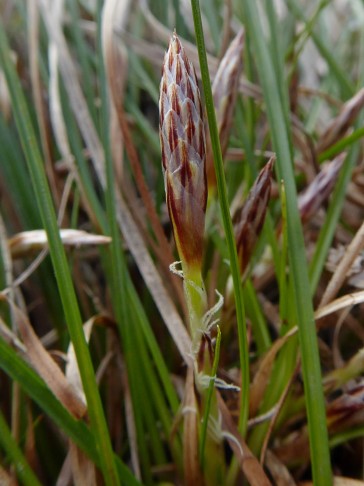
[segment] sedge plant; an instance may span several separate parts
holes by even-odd
[[[176,33],[174,33],[164,60],[162,78],[160,88],[160,137],[167,204],[177,248],[181,261],[173,264],[171,269],[182,276],[189,317],[189,329],[192,343],[191,352],[194,370],[194,382],[201,399],[200,410],[193,411],[198,417],[204,414],[205,407],[209,402],[210,412],[207,425],[206,454],[209,458],[204,473],[208,484],[222,484],[224,472],[222,456],[222,434],[219,424],[219,416],[216,397],[212,395],[207,402],[210,381],[216,379],[211,374],[214,359],[214,353],[211,336],[211,328],[214,323],[213,316],[221,305],[222,300],[211,310],[207,311],[207,298],[202,273],[205,218],[207,200],[206,149],[202,106],[195,72]],[[175,268],[178,263],[183,267],[181,273]]]

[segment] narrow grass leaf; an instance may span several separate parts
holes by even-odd
[[[246,27],[250,33],[255,54],[257,67],[260,78],[267,107],[267,111],[274,147],[277,153],[277,163],[279,177],[284,179],[287,198],[287,229],[289,248],[288,248],[295,295],[296,314],[298,319],[302,358],[302,364],[311,448],[312,472],[314,479],[318,486],[323,485],[327,486],[332,483],[327,431],[325,423],[325,410],[321,380],[321,375],[318,348],[308,276],[303,237],[297,206],[297,198],[292,167],[292,159],[289,139],[283,106],[276,94],[279,89],[266,41],[262,35],[262,27],[257,6],[254,2],[243,1]]]
[[[0,443],[10,464],[14,466],[17,474],[25,486],[41,486],[40,482],[29,465],[23,453],[14,439],[2,413],[0,411],[0,428],[1,432],[0,437]]]
[[[237,320],[238,325],[239,347],[239,355],[241,371],[241,405],[239,422],[243,435],[245,435],[248,417],[249,391],[249,358],[243,295],[236,247],[227,194],[227,190],[224,172],[224,168],[214,107],[210,79],[209,70],[206,53],[200,9],[198,0],[191,0],[195,29],[196,38],[203,84],[205,101],[213,152],[219,199],[226,239],[229,253],[230,265],[233,281]]]
[[[119,477],[115,467],[110,440],[99,394],[97,388],[92,363],[82,329],[82,323],[76,297],[65,254],[60,237],[55,213],[51,196],[45,175],[43,164],[21,88],[9,58],[9,51],[2,24],[0,30],[0,57],[5,70],[12,97],[16,121],[35,191],[39,210],[47,234],[51,256],[71,338],[74,344],[78,360],[92,425],[98,444],[104,476],[107,484],[119,484]]]

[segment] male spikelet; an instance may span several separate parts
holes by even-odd
[[[241,268],[241,274],[243,275],[247,267],[257,241],[262,229],[269,200],[271,187],[271,178],[275,157],[272,157],[259,174],[248,196],[240,213],[236,219],[235,232],[238,255]]]
[[[207,195],[205,160],[206,156],[204,126],[202,116],[202,109],[195,71],[186,54],[175,32],[164,59],[162,78],[160,88],[160,137],[167,204],[177,247],[184,269],[194,267],[200,268],[202,263],[203,241]]]

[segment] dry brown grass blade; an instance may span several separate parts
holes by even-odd
[[[3,262],[2,262],[5,280],[5,283],[8,289],[12,287],[13,283],[13,262],[9,248],[6,229],[5,224],[3,220],[1,212],[0,213],[0,247],[1,255]],[[1,289],[1,293],[5,293],[6,291],[5,289]]]
[[[333,481],[333,486],[364,486],[364,481],[353,479],[348,478],[346,477],[334,476]],[[314,486],[313,482],[308,481],[304,481],[306,482],[302,482],[298,483],[298,486]]]
[[[75,417],[79,419],[85,415],[87,410],[85,404],[77,397],[77,393],[73,386],[69,383],[59,367],[43,345],[38,337],[35,333],[26,315],[9,299],[0,296],[0,300],[7,301],[11,309],[18,329],[26,349],[26,354],[27,358],[33,367],[48,386],[53,393],[68,411]]]
[[[113,67],[112,49],[116,47],[114,39],[108,38],[104,45],[106,68],[113,101],[125,144],[125,148],[127,152],[138,189],[140,193],[155,235],[158,241],[159,248],[156,253],[160,260],[164,269],[168,269],[170,264],[174,261],[173,255],[167,239],[165,235],[159,218],[156,212],[152,198],[146,185],[137,152],[133,143],[123,106],[122,100],[120,96],[120,92],[112,78],[115,71]],[[184,301],[181,284],[178,280],[172,278],[172,284],[174,287],[181,304],[184,305]]]
[[[231,28],[231,23],[233,15],[233,9],[232,0],[225,0],[223,10],[223,24],[221,38],[221,43],[219,57],[222,58],[228,48],[230,40]]]
[[[294,480],[286,466],[277,458],[271,450],[267,450],[265,455],[266,457],[265,461],[265,465],[268,469],[274,481],[275,486],[297,486]]]
[[[97,471],[94,464],[92,462],[76,445],[70,442],[69,447],[73,480],[74,484],[79,485],[96,486],[104,483],[97,481]]]
[[[364,381],[361,379],[358,385],[344,393],[333,401],[327,406],[327,417],[329,428],[331,432],[344,431],[358,426],[362,426],[364,415]]]
[[[38,6],[36,0],[31,0],[27,2],[28,12],[28,49],[29,55],[30,75],[33,99],[39,127],[41,143],[45,162],[45,168],[52,192],[58,206],[60,199],[60,193],[58,188],[53,165],[50,143],[50,135],[48,126],[46,108],[45,108],[42,94],[43,90],[39,69],[40,64],[39,61],[39,15]]]
[[[2,290],[4,294],[11,293],[13,289],[15,289],[21,285],[40,265],[48,254],[48,244],[43,245],[43,236],[40,247],[43,248],[33,261],[30,264],[18,277],[11,282],[9,282],[6,289]],[[18,257],[17,250],[13,253],[11,250],[13,243],[17,248],[17,236],[23,235],[24,239],[20,238],[20,247],[25,241],[25,246],[23,249],[19,247],[19,257],[27,255],[33,252],[32,248],[27,248],[27,243],[31,243],[31,233],[29,236],[27,232],[22,232],[6,241],[6,247],[2,252],[4,261],[10,260]],[[73,179],[72,175],[69,175],[66,182],[59,208],[58,221],[60,225],[63,218]],[[30,238],[27,241],[27,234]],[[8,264],[4,266],[6,269]]]
[[[55,140],[63,161],[70,173],[70,176],[76,180],[78,189],[80,193],[83,206],[94,226],[98,228],[98,223],[86,196],[85,191],[77,170],[67,135],[66,125],[63,114],[60,89],[59,84],[59,55],[57,45],[53,39],[50,39],[48,50],[49,72],[49,103],[50,119]],[[63,9],[62,5],[54,9],[55,22],[61,22]],[[59,225],[61,223],[63,216],[58,218]],[[59,2],[54,4],[52,5],[59,5]],[[61,199],[64,200],[64,193]]]
[[[7,472],[5,468],[0,464],[0,482],[1,486],[18,486],[18,484],[19,484],[14,476],[14,473],[10,474],[12,473]]]
[[[180,317],[172,301],[150,256],[142,238],[122,197],[116,188],[117,217],[119,225],[129,249],[135,260],[143,278],[179,351],[186,363],[190,362],[191,341]],[[90,154],[95,170],[102,187],[106,189],[106,181],[104,169],[104,153],[88,110],[77,76],[77,71],[72,60],[63,34],[59,25],[55,24],[49,13],[47,1],[41,0],[42,12],[49,37],[55,41],[59,50],[61,75],[72,106],[75,117]]]
[[[122,30],[119,34],[129,47],[133,49],[136,53],[154,63],[156,67],[160,67],[160,60],[163,56],[163,52],[160,47],[147,41],[139,39]],[[166,44],[168,44],[170,37],[170,30],[155,18],[149,9],[147,0],[139,0],[142,12],[151,30],[155,36]],[[245,95],[253,97],[255,99],[262,99],[261,89],[249,81],[242,75],[239,82],[239,90]],[[184,46],[188,57],[195,66],[197,78],[201,79],[201,74],[199,65],[197,48],[194,44],[181,37],[180,39]],[[218,68],[219,60],[207,52],[207,56],[210,74],[213,80]]]
[[[251,452],[240,434],[226,405],[220,394],[217,394],[218,400],[218,404],[222,419],[223,430],[228,432],[226,438],[242,470],[251,486],[272,486],[262,467],[256,457]]]
[[[40,470],[40,458],[37,450],[36,441],[36,423],[30,402],[27,402],[26,407],[26,419],[27,421],[25,437],[24,453],[28,463],[34,471]],[[19,412],[19,408],[16,419],[20,422]],[[13,405],[13,416],[15,410]],[[20,406],[20,402],[15,405]],[[21,430],[19,422],[19,431]],[[19,396],[21,395],[19,392]]]
[[[26,348],[16,335],[16,334],[9,329],[8,325],[4,322],[2,318],[0,316],[0,335],[5,342],[13,347],[24,358],[26,357],[26,352],[27,352]],[[1,301],[1,296],[0,299]]]
[[[177,347],[186,364],[191,364],[191,341],[182,320],[175,307],[175,306],[167,292],[160,276],[158,273],[133,220],[122,198],[118,197],[119,204],[118,221],[122,232],[129,248],[138,265],[138,267],[162,317]]]
[[[116,28],[124,28],[129,18],[129,13],[131,2],[130,0],[107,0],[104,4],[102,14],[102,41],[103,55],[106,75],[110,90],[111,95],[110,100],[110,120],[109,124],[110,128],[110,142],[115,173],[117,182],[121,183],[123,176],[123,155],[124,145],[122,137],[120,137],[120,129],[118,120],[117,109],[118,105],[123,106],[127,75],[128,63],[127,54],[126,50],[122,44],[116,43],[115,32]]]
[[[70,486],[71,484],[83,486],[83,485],[92,486],[97,485],[101,486],[104,484],[100,477],[100,475],[94,464],[90,461],[76,445],[69,441],[68,452],[60,471],[55,486]]]
[[[175,307],[175,306],[167,292],[160,276],[158,273],[132,218],[122,198],[118,197],[119,204],[118,221],[122,232],[129,248],[138,265],[138,267],[164,321],[174,341],[176,346],[184,360],[188,365],[191,361],[191,341],[182,320]]]
[[[122,377],[123,381],[124,397],[125,415],[127,431],[128,439],[130,450],[132,468],[135,475],[137,479],[141,480],[142,477],[140,464],[139,459],[137,439],[137,434],[135,424],[133,407],[127,374],[124,370]]]
[[[236,98],[237,98],[240,74],[242,69],[242,59],[244,35],[244,31],[241,29],[230,45],[219,65],[212,87],[213,96],[222,154],[224,158],[226,152],[232,124]],[[206,159],[207,171],[207,175],[209,186],[216,186],[216,181],[214,167],[212,150],[210,137],[207,137],[207,155]]]
[[[337,267],[323,295],[320,303],[319,308],[323,306],[332,300],[335,296],[341,287],[347,277],[347,273],[355,260],[364,247],[364,222],[360,227],[355,236],[346,250],[343,257]]]
[[[331,303],[317,309],[314,314],[315,320],[318,320],[342,309],[356,305],[364,302],[364,290],[355,293],[347,294],[331,302]],[[290,335],[294,335],[298,331],[298,327],[294,326],[290,331]]]
[[[169,269],[170,264],[175,260],[169,243],[162,227],[161,222],[155,210],[155,207],[144,179],[137,154],[134,146],[132,142],[131,137],[125,116],[125,113],[122,109],[122,112],[118,110],[119,122],[122,127],[123,135],[127,152],[133,171],[137,186],[142,198],[148,218],[152,226],[157,244],[153,246],[155,253],[164,269]],[[180,286],[176,284],[177,280],[171,278],[171,282],[182,305],[183,305],[183,299]],[[169,276],[167,273],[167,279]]]
[[[121,130],[126,152],[131,165],[132,171],[156,240],[158,244],[153,246],[155,253],[161,264],[162,268],[168,271],[170,264],[175,260],[170,246],[163,229],[160,219],[157,214],[153,200],[145,181],[140,162],[139,157],[133,142],[123,105],[123,95],[120,90],[123,86],[123,80],[119,70],[126,70],[126,56],[125,51],[122,55],[117,49],[123,47],[115,42],[114,30],[107,21],[108,17],[112,17],[116,6],[114,0],[112,0],[105,4],[104,10],[103,33],[103,46],[106,72],[111,95],[112,103],[119,126]],[[179,281],[172,278],[170,280],[176,294],[182,306],[184,305],[182,289]],[[124,189],[124,193],[127,197],[130,193],[130,187],[122,180],[121,185]],[[171,275],[165,274],[167,280]],[[125,9],[128,7],[124,1]]]
[[[9,293],[11,299],[15,299],[16,296],[21,299],[21,294],[14,289],[12,260],[7,242],[6,230],[0,213],[0,240],[1,254],[3,261],[2,263],[4,268],[5,282],[8,287],[0,292],[0,300],[7,293]],[[22,397],[19,383],[14,382],[12,386],[11,419],[11,432],[14,440],[19,441],[21,433],[21,403]],[[14,319],[11,319],[10,326],[11,324],[12,329],[10,329],[0,316],[0,333],[6,342],[15,348],[24,359],[27,359],[27,350],[23,343],[18,338],[13,329],[15,326]]]
[[[4,118],[4,120],[9,121],[12,112],[11,101],[7,83],[5,77],[4,73],[0,68],[0,112]]]
[[[83,390],[82,382],[74,349],[73,344],[70,342],[67,352],[67,362],[65,372],[66,377],[68,381],[73,387],[79,398],[86,405],[86,399]],[[91,337],[92,332],[95,324],[107,324],[107,319],[102,316],[97,315],[92,317],[83,325],[83,329],[85,336],[86,342],[88,343]]]
[[[315,311],[315,319],[317,320],[344,308],[356,305],[364,302],[364,291],[361,291],[353,293],[347,294],[331,302],[331,303],[321,307]]]
[[[59,86],[59,78],[58,74],[59,68],[59,63],[57,46],[54,42],[50,42],[48,49],[49,75],[49,101],[50,117],[55,141],[62,157],[63,162],[70,168],[74,170],[73,156],[71,150],[68,139],[66,124],[63,115],[61,98]]]
[[[317,153],[321,153],[344,136],[347,131],[354,122],[357,116],[364,105],[364,88],[362,88],[356,95],[345,103],[340,113],[329,125],[321,136],[317,144],[316,149]]]
[[[289,467],[301,465],[303,469],[308,467],[310,460],[310,455],[309,442],[307,432],[307,428],[297,426],[295,430],[282,441],[278,443],[275,447],[272,447],[274,453],[280,461]]]
[[[240,75],[242,70],[243,60],[242,58],[244,45],[244,31],[242,28],[231,43],[220,63],[212,85],[213,96],[219,133],[222,155],[226,153],[227,146],[233,119],[233,112],[238,92],[238,87]]]
[[[72,481],[71,460],[70,450],[69,450],[63,463],[59,473],[58,476],[55,486],[68,486],[70,485]]]
[[[280,338],[276,340],[261,360],[257,371],[252,382],[250,392],[250,416],[253,417],[257,414],[258,409],[266,390],[266,388],[269,382],[275,359],[277,354],[287,341],[291,337],[297,332],[293,329]]]
[[[196,398],[194,383],[194,372],[192,366],[188,367],[185,388],[185,395],[183,403],[183,408],[182,412],[184,417],[183,440],[183,450],[184,476],[185,484],[194,485],[204,485],[203,478],[200,468],[199,457],[199,442],[198,438],[199,422],[198,406]]]
[[[20,258],[28,256],[34,252],[40,251],[48,247],[47,233],[43,230],[32,230],[19,233],[15,235],[8,240],[9,249],[11,253],[12,258]],[[111,237],[88,233],[82,230],[66,229],[60,229],[60,236],[64,246],[78,248],[91,245],[106,245],[111,243]]]
[[[292,384],[298,372],[300,367],[300,363],[297,357],[297,363],[295,369],[292,374],[285,387],[277,403],[274,408],[274,412],[269,424],[269,426],[262,445],[260,456],[260,460],[261,464],[264,464],[266,452],[273,429],[276,422],[279,414],[285,401]]]

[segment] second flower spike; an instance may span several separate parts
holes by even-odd
[[[205,161],[206,155],[204,127],[200,96],[195,71],[186,54],[176,33],[174,33],[164,60],[162,78],[160,88],[160,136],[167,203],[168,208],[178,251],[184,267],[200,267],[202,262],[203,240],[207,194]]]

